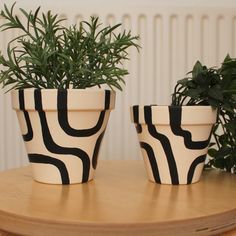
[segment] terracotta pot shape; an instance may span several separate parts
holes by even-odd
[[[23,90],[16,90],[12,91],[12,106],[16,111],[29,159],[32,166],[34,179],[40,182],[54,184],[62,184],[85,183],[92,179],[97,165],[97,160],[100,147],[105,131],[111,110],[115,107],[115,92],[108,90],[90,90],[70,89],[66,90],[48,89],[25,89]]]
[[[184,106],[180,107],[176,106],[157,106],[135,106],[131,107],[131,119],[135,124],[143,156],[149,179],[154,182],[164,184],[171,184],[175,185],[182,184],[190,184],[199,181],[203,169],[211,134],[212,127],[216,120],[217,111],[212,109],[210,106]]]

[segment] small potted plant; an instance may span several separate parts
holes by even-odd
[[[221,78],[216,69],[203,66],[198,61],[190,73],[190,76],[182,80],[178,81],[172,96],[172,102],[171,106],[160,106],[156,105],[140,106],[135,106],[131,107],[131,119],[135,124],[147,171],[150,180],[157,183],[178,185],[179,184],[190,184],[199,181],[201,173],[203,169],[206,155],[212,132],[212,128],[216,121],[217,117],[217,108],[222,104],[223,96],[221,85]]]
[[[99,150],[109,117],[110,111],[115,107],[115,88],[122,90],[121,84],[125,82],[123,78],[129,72],[120,65],[128,58],[127,48],[132,47],[139,48],[137,41],[139,36],[132,36],[130,32],[114,33],[120,24],[114,26],[102,27],[97,17],[91,17],[90,21],[82,21],[79,26],[63,27],[57,15],[53,15],[50,10],[46,13],[40,13],[40,8],[33,12],[26,12],[23,8],[19,11],[26,20],[26,25],[14,13],[14,3],[10,9],[5,5],[0,14],[5,20],[0,27],[3,31],[17,29],[21,33],[8,44],[6,56],[0,55],[0,63],[3,67],[0,73],[0,83],[11,91],[12,97],[12,106],[16,110],[29,158],[33,168],[34,179],[43,183],[62,184],[83,183],[92,179],[96,168]],[[14,48],[13,43],[18,44]]]

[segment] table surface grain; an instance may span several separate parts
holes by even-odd
[[[216,235],[236,228],[236,175],[214,170],[208,170],[204,172],[200,182],[190,185],[175,186],[155,184],[148,181],[146,175],[142,161],[133,161],[100,161],[98,167],[95,179],[88,183],[63,186],[59,185],[51,185],[39,183],[32,180],[30,166],[11,170],[0,173],[0,229],[4,231],[24,235],[55,235],[59,236],[63,235],[104,236],[127,236],[131,235],[140,236],[173,235],[177,236],[202,235]],[[232,233],[228,235],[236,235]]]

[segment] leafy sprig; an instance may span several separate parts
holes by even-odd
[[[220,76],[215,68],[208,68],[205,66],[203,66],[198,60],[194,66],[192,71],[188,73],[189,76],[183,79],[178,81],[175,87],[174,92],[172,96],[172,105],[210,105],[214,107],[219,107],[222,102],[223,98],[223,94],[220,85],[221,81]]]
[[[102,28],[101,24],[98,23],[98,17],[91,17],[90,22],[82,21],[77,29],[77,26],[64,27],[60,24],[66,19],[61,19],[50,11],[40,14],[40,7],[33,12],[27,12],[23,9],[19,9],[22,16],[26,18],[26,22],[25,26],[14,12],[15,3],[9,10],[6,4],[0,14],[6,21],[0,28],[3,31],[13,29],[17,29],[22,33],[8,43],[6,56],[0,55],[0,63],[5,68],[0,71],[0,82],[4,86],[10,86],[10,89],[37,88],[48,88],[65,89],[69,88],[82,89],[95,86],[101,87],[102,84],[107,84],[111,89],[116,88],[122,90],[121,84],[125,82],[123,77],[129,73],[122,65],[122,61],[128,60],[128,47],[134,47],[139,50],[138,42],[139,36],[132,36],[130,32],[124,31],[116,35],[115,30],[121,26],[121,24]],[[17,46],[12,46],[15,41]]]
[[[225,170],[232,173],[236,173],[236,59],[232,58],[228,55],[223,62],[221,68],[217,71],[221,77],[221,87],[224,95],[222,104],[219,109],[219,114],[218,119],[213,131],[214,136],[215,140],[215,144],[209,149],[208,153],[211,158],[207,166],[213,166],[217,168]]]

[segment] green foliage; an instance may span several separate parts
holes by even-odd
[[[220,69],[212,68],[208,68],[204,66],[198,61],[190,73],[192,75],[177,82],[172,98],[172,105],[210,105],[218,110],[217,122],[213,128],[212,132],[214,137],[214,143],[211,143],[208,153],[210,157],[210,160],[207,164],[208,167],[214,167],[234,173],[236,173],[236,96],[236,60],[227,55]]]
[[[178,81],[175,87],[174,93],[172,96],[172,105],[210,105],[217,108],[222,102],[223,98],[223,94],[220,85],[220,75],[218,74],[216,69],[212,68],[208,69],[205,65],[204,67],[198,60],[193,68],[193,70],[189,73],[191,76]]]
[[[23,25],[19,19],[14,13],[14,9],[15,3],[9,10],[6,4],[0,14],[6,21],[0,28],[4,31],[12,29],[18,29],[22,34],[10,41],[7,47],[7,56],[0,55],[0,63],[5,67],[0,73],[0,82],[4,86],[10,86],[10,89],[37,88],[47,88],[64,89],[69,88],[82,89],[95,86],[99,87],[103,84],[107,84],[111,88],[117,88],[122,90],[121,83],[125,83],[123,77],[128,74],[128,71],[122,67],[122,62],[128,59],[128,48],[133,47],[139,50],[139,45],[135,42],[140,38],[137,36],[132,36],[130,32],[124,31],[116,35],[115,30],[121,26],[121,24],[101,28],[97,17],[91,17],[90,22],[82,21],[78,28],[72,25],[68,28],[61,26],[61,22],[65,19],[59,19],[58,15],[54,15],[50,12],[40,14],[40,7],[34,12],[27,12],[23,9],[20,9],[22,16],[26,18],[26,25]],[[17,42],[18,47],[13,47],[13,42]]]

